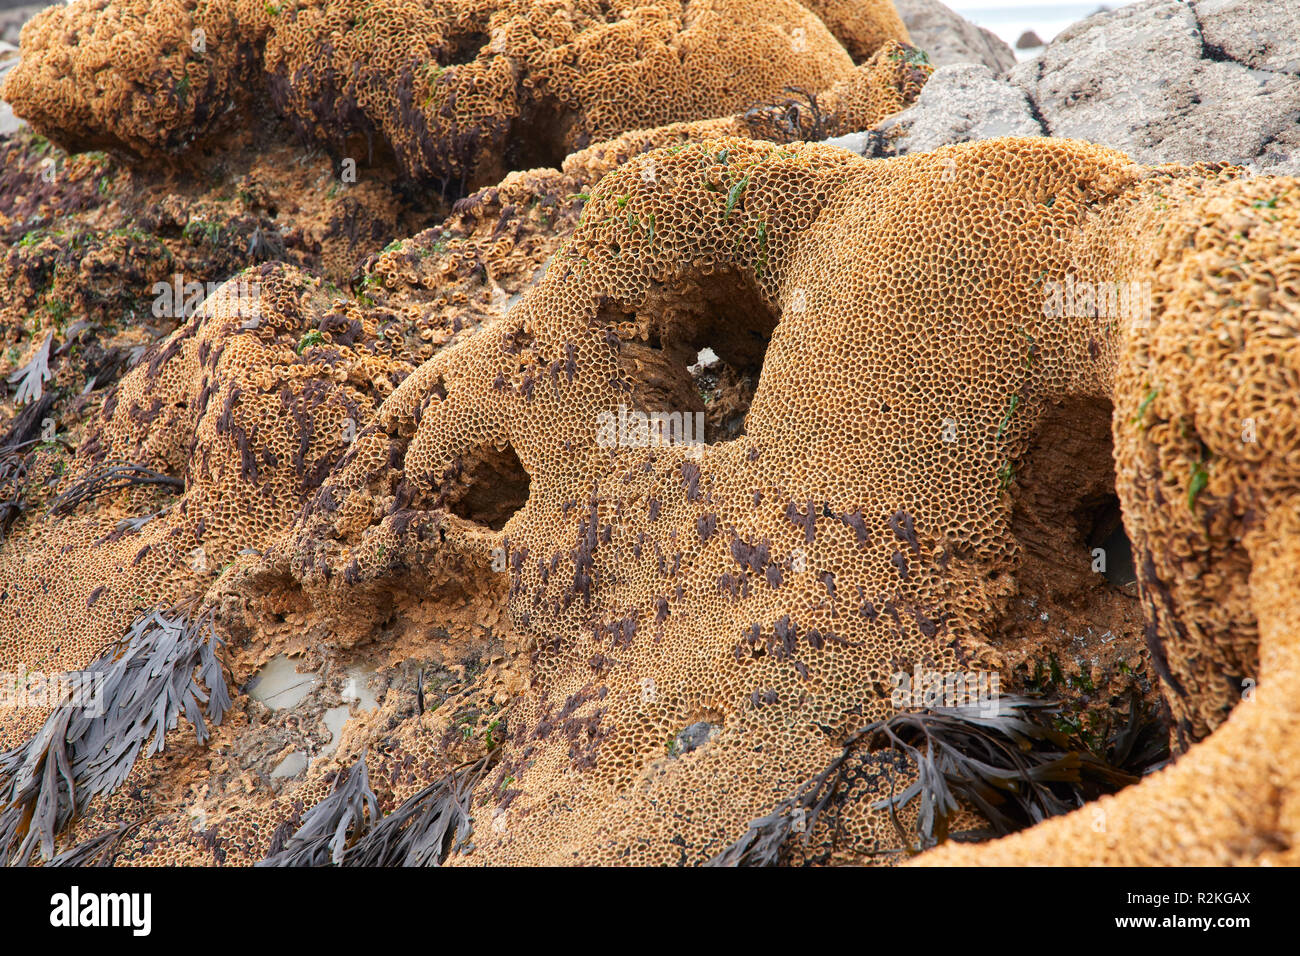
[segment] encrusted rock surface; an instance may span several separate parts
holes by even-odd
[[[1300,171],[1300,8],[1288,0],[1151,0],[1089,17],[1058,35],[1041,54],[1001,75],[968,66],[942,66],[916,105],[881,128],[886,154],[922,151],[939,145],[1013,133],[1082,139],[1116,148],[1145,163],[1223,161],[1244,165],[1260,173],[1295,174]]]
[[[955,64],[974,63],[984,65],[998,73],[1012,68],[1016,62],[1015,54],[1008,45],[989,30],[974,25],[937,0],[895,0],[895,4],[905,23],[913,43],[926,51],[935,65],[941,67]]]
[[[0,671],[106,671],[113,707],[96,717],[47,696],[0,717],[0,853],[5,859],[210,864],[894,863],[963,830],[1026,831],[980,847],[938,846],[920,862],[1290,863],[1300,834],[1297,626],[1300,189],[1295,166],[1298,61],[1291,4],[1155,0],[1076,24],[1028,64],[934,3],[864,0],[633,2],[523,0],[77,3],[40,14],[5,89],[33,125],[0,140],[0,268],[6,397],[0,408]],[[1016,767],[1001,810],[976,798],[981,770],[960,760],[951,801],[922,770],[924,734],[954,734],[969,758],[999,739],[1040,765],[1067,758],[1079,773],[1048,788]],[[991,720],[936,709],[925,675],[1002,688]],[[304,686],[280,698],[265,668]]]

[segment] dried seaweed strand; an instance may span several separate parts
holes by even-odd
[[[209,738],[208,723],[219,726],[231,703],[223,668],[217,655],[222,643],[214,628],[211,609],[190,618],[183,609],[154,609],[137,618],[123,639],[84,671],[68,675],[71,683],[97,688],[93,699],[65,698],[30,741],[0,755],[0,860],[25,866],[38,846],[45,860],[53,858],[56,838],[92,798],[121,786],[142,752],[148,757],[163,750],[165,733],[175,728],[183,713],[201,744]]]

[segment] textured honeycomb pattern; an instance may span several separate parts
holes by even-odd
[[[1087,247],[1101,250],[1121,236],[1133,237],[1117,258],[1154,281],[1150,329],[1125,330],[1115,377],[1115,447],[1117,487],[1134,547],[1153,657],[1175,720],[1174,744],[1181,749],[1201,739],[1175,764],[1130,790],[1021,834],[978,848],[946,847],[922,859],[933,864],[987,864],[1226,865],[1253,863],[1297,865],[1296,835],[1300,830],[1300,752],[1295,735],[1300,683],[1300,612],[1294,590],[1300,566],[1300,478],[1293,408],[1300,370],[1293,341],[1300,324],[1300,183],[1293,179],[1245,178],[1206,187],[1194,179],[1168,181],[1161,176],[1101,216],[1089,231]]]
[[[70,142],[176,152],[186,145],[167,130],[215,131],[215,109],[262,71],[275,104],[312,136],[391,150],[403,171],[459,189],[500,181],[461,200],[448,221],[374,257],[353,299],[325,297],[316,280],[287,265],[257,268],[256,315],[217,308],[168,337],[112,392],[59,488],[86,488],[124,459],[184,477],[183,492],[133,486],[60,521],[32,520],[0,555],[0,659],[57,670],[92,658],[139,609],[197,590],[258,662],[260,630],[322,625],[343,645],[401,621],[501,623],[509,652],[466,688],[419,717],[401,694],[345,729],[336,760],[275,797],[251,780],[176,812],[245,723],[236,716],[213,737],[214,756],[191,744],[135,767],[127,787],[94,805],[71,841],[127,822],[120,862],[250,863],[275,852],[364,749],[381,807],[388,812],[451,767],[490,756],[494,767],[475,791],[473,843],[456,863],[701,863],[828,766],[857,727],[890,715],[891,674],[1001,668],[990,634],[1020,588],[1027,503],[1040,540],[1057,537],[1112,463],[1060,456],[1074,424],[1113,407],[1114,475],[1134,549],[1150,648],[1172,715],[1179,763],[1117,797],[987,847],[943,847],[924,862],[1295,863],[1300,756],[1295,742],[1300,501],[1294,458],[1300,184],[1223,167],[1142,167],[1110,149],[1047,139],[986,141],[883,162],[797,141],[866,126],[914,96],[928,70],[907,47],[857,48],[847,39],[893,30],[872,4],[808,3],[862,64],[794,3],[764,4],[772,45],[734,43],[757,5],[719,2],[639,5],[613,15],[597,3],[200,5],[102,8],[104,26],[79,4],[35,22],[36,49],[62,49],[69,23],[81,24],[84,64],[35,55],[10,84]],[[904,848],[896,823],[869,803],[908,784],[914,769],[886,753],[863,755],[833,813],[790,858],[809,862],[890,861]],[[708,445],[642,448],[601,441],[602,423],[627,408],[705,414]],[[716,88],[719,65],[744,62],[745,89],[731,99],[661,82],[667,49],[698,60],[701,87]],[[709,347],[728,369],[726,415],[708,407],[688,368]],[[195,23],[230,41],[209,61],[185,54]],[[22,741],[45,714],[6,716],[0,746]],[[162,72],[135,58],[135,28],[164,52]],[[1136,289],[1136,313],[1098,306],[1118,289]],[[767,64],[812,43],[812,62]],[[1071,306],[1044,308],[1068,284]],[[58,69],[90,71],[60,87]]]
[[[388,513],[395,547],[349,557],[337,569],[293,580],[280,551],[259,562],[338,458],[354,446],[378,403],[421,362],[497,319],[529,286],[579,219],[591,185],[623,155],[708,132],[708,120],[617,144],[601,144],[566,161],[564,169],[517,173],[464,199],[442,224],[371,258],[354,300],[327,297],[317,281],[284,264],[267,265],[236,277],[202,315],[184,323],[105,395],[64,475],[48,479],[46,498],[88,484],[99,489],[65,518],[25,516],[0,559],[0,662],[54,671],[83,666],[119,635],[140,610],[205,590],[224,573],[249,599],[242,626],[254,629],[289,612],[283,588],[302,585],[329,616],[334,641],[368,636],[377,613],[398,613],[407,620],[479,628],[495,625],[504,590],[498,579],[457,559],[411,567],[396,544],[407,533],[413,513],[405,489],[391,499],[376,498],[354,518],[360,525]],[[846,128],[861,115],[874,122],[911,102],[928,74],[891,45],[826,94],[826,104],[814,110],[811,101],[782,103],[728,119],[738,135],[791,139]],[[125,461],[183,481],[179,492],[165,486],[99,487],[95,482]],[[39,726],[46,712],[32,708],[5,719],[0,741],[16,745]],[[132,821],[138,801],[112,798],[87,819],[106,826]],[[398,568],[407,572],[412,598],[397,603],[366,581],[383,579],[387,587]],[[175,769],[161,768],[150,774],[156,787],[174,784]],[[443,742],[417,766],[441,765],[448,746]],[[267,849],[265,841],[231,857],[255,859]],[[218,740],[238,733],[237,723],[218,729]],[[163,215],[186,215],[178,197]],[[250,670],[263,661],[254,653],[244,663]],[[253,301],[231,297],[254,288]],[[86,607],[69,621],[66,608]],[[218,856],[200,840],[201,852]]]
[[[212,578],[243,550],[266,548],[369,422],[375,407],[422,361],[505,312],[573,227],[583,207],[583,192],[608,166],[611,149],[595,147],[591,156],[574,156],[566,174],[546,170],[510,175],[500,184],[466,199],[444,223],[376,257],[356,299],[329,301],[317,282],[286,266],[269,264],[236,277],[214,301],[213,315],[198,314],[160,344],[106,396],[101,414],[74,459],[61,487],[116,463],[128,462],[187,479],[185,494],[176,501],[158,502],[137,492],[112,507],[67,520],[60,527],[81,529],[56,547],[39,528],[31,532],[32,546],[15,546],[0,556],[0,576],[13,596],[0,606],[0,619],[14,623],[0,658],[33,666],[81,667],[129,622],[131,612]],[[884,115],[913,99],[924,77],[884,52],[859,70],[872,78],[832,97],[844,113]],[[90,608],[66,637],[31,640],[18,623],[54,614],[72,600]],[[165,512],[141,527],[123,531],[118,524],[165,507]],[[290,288],[309,299],[290,306],[280,301]],[[348,604],[365,606],[363,592],[341,594]],[[672,129],[672,137],[690,136],[695,130],[688,123]],[[372,439],[364,437],[356,451],[364,455]],[[370,572],[359,564],[351,576]]]
[[[890,41],[910,42],[910,38],[901,18],[890,0],[800,0],[803,6],[816,13],[857,62],[867,59],[883,44]]]
[[[386,358],[374,317],[364,318],[355,304],[312,316],[334,334],[304,342],[309,297],[321,298],[318,283],[288,266],[265,265],[229,282],[224,290],[255,282],[258,294],[249,299],[213,296],[210,315],[200,312],[150,352],[103,402],[100,427],[81,445],[65,480],[66,488],[126,462],[185,477],[184,493],[159,499],[154,487],[136,486],[118,496],[112,507],[91,508],[66,518],[45,518],[48,527],[29,532],[22,547],[6,549],[0,560],[0,577],[8,584],[0,608],[0,659],[51,672],[83,666],[120,633],[136,612],[210,582],[244,550],[290,526],[305,490],[317,483],[347,449],[347,420],[362,421],[401,380],[401,366]],[[2,732],[8,742],[24,728],[24,722],[6,722]]]
[[[1138,554],[1141,586],[1184,740],[1213,730],[1227,707],[1202,657],[1261,676],[1261,695],[1171,770],[1099,805],[1113,815],[1114,859],[1217,861],[1273,853],[1266,833],[1288,828],[1294,796],[1273,762],[1242,771],[1239,750],[1221,749],[1248,731],[1272,742],[1291,724],[1284,689],[1293,680],[1295,487],[1282,454],[1265,466],[1237,426],[1252,411],[1265,449],[1286,449],[1292,369],[1283,332],[1295,322],[1296,183],[1216,166],[1143,168],[1100,146],[1048,140],[997,140],[873,163],[829,147],[727,138],[674,145],[640,155],[604,178],[586,200],[582,223],[507,317],[440,351],[396,387],[269,557],[317,595],[339,576],[377,592],[406,582],[407,565],[489,570],[504,557],[505,603],[520,640],[515,659],[464,691],[494,736],[499,762],[476,792],[473,847],[459,863],[702,863],[830,762],[853,729],[889,714],[890,675],[899,671],[997,668],[1000,656],[984,635],[1014,592],[1021,550],[1012,519],[1022,473],[1056,486],[1067,512],[1087,488],[1082,461],[1042,476],[1047,428],[1071,408],[1114,405],[1119,488]],[[685,367],[703,346],[759,378],[742,434],[704,447],[608,448],[596,440],[601,415],[619,407],[689,409],[700,403]],[[203,834],[172,816],[124,845],[131,860],[251,861],[271,849],[325,786],[319,775],[302,792],[237,808]],[[379,734],[371,780],[388,810],[468,753],[444,713],[405,721],[392,713],[351,729],[343,750],[354,755]],[[854,772],[851,797],[794,859],[887,860],[902,846],[892,821],[867,800],[906,785],[910,768],[879,757]],[[983,849],[945,848],[927,859],[1041,859],[1087,851],[1091,820],[1079,813]],[[1048,309],[1054,286],[1103,288],[1136,281],[1151,307],[1117,315],[1094,306]],[[1183,850],[1165,844],[1187,804],[1163,800],[1171,791],[1205,807],[1206,824]],[[515,460],[529,481],[523,501],[489,495],[506,484]],[[1228,770],[1241,778],[1225,806],[1207,806]],[[1203,546],[1183,553],[1164,545],[1171,526]],[[1222,555],[1209,577],[1196,564],[1207,549]],[[1225,827],[1244,841],[1208,841]]]
[[[401,173],[459,193],[498,181],[508,170],[557,165],[570,151],[633,129],[723,115],[778,96],[787,85],[821,91],[850,75],[855,57],[862,61],[886,41],[907,39],[890,2],[810,4],[831,26],[794,0],[694,0],[688,3],[637,3],[615,10],[590,0],[558,3],[535,0],[455,0],[439,3],[402,0],[299,0],[275,4],[250,0],[88,1],[44,10],[24,31],[22,61],[5,82],[5,99],[36,127],[74,148],[121,148],[139,154],[174,153],[224,130],[230,104],[247,110],[261,91],[303,133],[353,158],[388,153]]]
[[[1009,527],[1005,466],[1021,458],[1043,409],[1054,401],[1104,395],[1113,339],[1090,322],[1044,323],[1038,276],[1058,268],[1056,239],[1077,230],[1092,206],[1136,174],[1120,155],[1075,145],[994,142],[888,163],[865,163],[834,149],[716,140],[658,152],[630,163],[603,180],[584,213],[584,225],[496,336],[480,337],[424,366],[379,413],[420,419],[402,465],[405,479],[434,493],[457,459],[488,443],[508,442],[533,481],[527,505],[495,542],[509,551],[511,617],[535,638],[529,691],[509,707],[510,740],[501,772],[518,794],[482,794],[482,813],[503,812],[501,832],[482,835],[473,859],[497,862],[701,862],[829,760],[853,724],[886,716],[891,674],[915,664],[946,671],[996,664],[980,633],[1011,588],[1017,548]],[[599,413],[619,407],[691,407],[672,369],[706,344],[731,364],[763,369],[741,439],[712,445],[700,458],[682,448],[601,450],[594,437]],[[898,845],[886,813],[861,813],[842,823],[842,848],[866,854]],[[676,760],[665,759],[666,741],[700,720],[722,727],[706,746]],[[463,547],[493,539],[453,525],[447,540]],[[993,230],[1021,255],[1014,264],[993,254]],[[350,497],[327,484],[320,499],[345,510]],[[979,189],[1000,190],[1001,204],[968,201]],[[945,444],[944,422],[957,421],[965,439]],[[1020,396],[1014,422],[1002,423],[1012,396]],[[1037,343],[1034,362],[1026,367],[1027,332]],[[987,258],[970,237],[990,235]],[[753,343],[771,334],[764,359]]]
[[[72,150],[116,148],[142,153],[181,151],[195,139],[212,133],[231,101],[240,102],[260,72],[260,47],[265,36],[265,3],[248,0],[220,2],[129,0],[123,3],[106,0],[82,0],[76,4],[48,6],[23,27],[21,63],[5,78],[4,97],[35,126],[56,136]]]
[[[382,407],[362,453],[345,461],[309,507],[295,560],[305,581],[352,560],[373,568],[377,544],[429,560],[477,553],[485,570],[494,552],[507,554],[510,617],[528,639],[527,689],[505,708],[509,736],[497,774],[478,793],[474,852],[464,861],[693,863],[706,860],[832,759],[845,733],[888,712],[889,675],[917,664],[940,670],[997,667],[997,653],[982,637],[1013,591],[1020,548],[1010,522],[1017,474],[1034,466],[1031,450],[1052,409],[1116,401],[1116,358],[1146,333],[1137,319],[1089,310],[1047,315],[1049,283],[1149,283],[1158,314],[1184,243],[1152,249],[1149,236],[1171,204],[1199,224],[1240,185],[1235,169],[1137,167],[1120,154],[1081,143],[998,140],[875,164],[829,148],[720,139],[670,147],[636,158],[603,180],[584,209],[584,223],[504,323],[426,362]],[[600,414],[620,406],[691,408],[690,383],[679,372],[705,344],[734,366],[762,368],[743,436],[707,448],[603,449],[595,438]],[[474,462],[509,447],[531,480],[526,504],[499,532],[443,509]],[[887,815],[858,806],[840,812],[836,858],[874,858],[900,846]],[[366,519],[376,484],[402,496],[436,534],[418,535]],[[704,747],[672,754],[680,733],[702,723],[713,728]],[[1053,478],[1065,500],[1083,493],[1075,465]],[[1261,182],[1250,196],[1293,188],[1287,181]]]

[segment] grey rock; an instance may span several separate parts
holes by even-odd
[[[306,754],[301,751],[295,751],[283,760],[271,773],[272,779],[282,779],[295,777],[302,773],[308,766],[308,759]]]
[[[935,72],[912,107],[888,119],[876,129],[877,136],[871,139],[877,155],[892,155],[930,150],[943,145],[1004,136],[1040,136],[1044,132],[1033,114],[1028,98],[1022,90],[996,77],[990,69],[981,65],[967,64],[941,68]]]
[[[823,141],[823,144],[838,147],[860,155],[866,152],[870,136],[868,132],[862,131],[831,138]]]
[[[47,3],[13,3],[0,0],[0,40],[17,45],[22,26],[32,17],[46,7],[53,4]]]
[[[701,721],[688,726],[677,735],[669,749],[670,756],[676,757],[695,750],[705,745],[722,728],[708,722]]]
[[[1195,12],[1200,24],[1205,43],[1212,53],[1255,68],[1295,74],[1300,73],[1300,7],[1295,0],[1250,0],[1249,4],[1238,0],[1200,0],[1195,5]]]
[[[937,0],[895,0],[895,5],[911,36],[914,45],[924,50],[937,67],[963,63],[983,64],[996,72],[1005,72],[1016,64],[1015,54],[1007,44],[991,32],[969,22]]]
[[[1024,50],[1035,49],[1044,45],[1044,42],[1035,31],[1031,30],[1022,33],[1015,45],[1015,49]]]
[[[1224,161],[1245,165],[1260,173],[1300,175],[1300,6],[1293,0],[1147,0],[1141,3],[1097,14],[1062,31],[1040,55],[999,76],[977,67],[938,69],[914,106],[873,130],[867,139],[874,156],[932,149],[939,145],[1006,135],[1041,135],[1081,139],[1118,149],[1142,163]]]
[[[12,68],[17,65],[19,57],[17,45],[21,28],[28,18],[44,6],[38,5],[0,11],[0,84]],[[8,103],[0,100],[0,135],[8,134],[18,129],[23,123],[13,112]]]
[[[1249,162],[1250,167],[1258,174],[1281,176],[1293,176],[1300,175],[1300,126],[1294,126],[1266,144],[1260,154]]]
[[[1009,80],[1029,93],[1053,136],[1084,139],[1118,148],[1143,163],[1211,161],[1250,162],[1263,154],[1270,143],[1294,128],[1300,113],[1300,75],[1257,69],[1248,64],[1224,58],[1204,42],[1196,5],[1168,0],[1152,1],[1104,13],[1070,27],[1035,60],[1022,64],[1010,73]],[[1228,0],[1216,10],[1216,27],[1229,45],[1247,44],[1245,24],[1253,24],[1257,0]],[[1280,38],[1258,56],[1280,63],[1300,44],[1300,35],[1293,34],[1289,41]]]
[[[22,122],[16,117],[11,108],[7,103],[0,101],[0,135],[5,135],[18,129]]]

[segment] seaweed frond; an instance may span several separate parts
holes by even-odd
[[[345,777],[340,775],[333,792],[304,815],[299,826],[287,839],[274,839],[272,852],[257,866],[272,867],[338,865],[352,867],[395,866],[411,867],[438,866],[468,845],[473,829],[470,811],[474,789],[498,758],[499,751],[455,768],[405,801],[392,812],[380,818],[375,797],[370,787],[364,754]]]
[[[366,756],[364,752],[346,775],[339,774],[332,792],[304,815],[300,827],[287,839],[282,848],[255,864],[260,867],[322,866],[329,862],[338,865],[342,863],[351,832],[355,840],[365,832],[368,820],[372,828],[379,819],[378,801],[370,787]]]
[[[1106,753],[1108,762],[1126,772],[1140,777],[1153,772],[1164,766],[1170,760],[1169,738],[1166,726],[1161,719],[1159,707],[1147,705],[1137,688],[1132,687],[1129,696],[1129,707],[1124,725],[1115,731],[1108,739]]]
[[[11,525],[28,508],[23,492],[29,474],[27,457],[17,453],[19,449],[14,447],[0,451],[0,544],[4,541]]]
[[[450,856],[460,852],[468,845],[474,828],[470,812],[474,789],[487,771],[496,761],[499,750],[453,770],[409,799],[387,816],[344,855],[343,864],[347,866],[397,866],[410,867],[439,866]]]
[[[822,111],[815,94],[801,87],[787,86],[782,91],[790,95],[782,101],[758,105],[747,111],[744,118],[752,130],[764,132],[764,137],[778,143],[801,142],[819,142],[829,137],[827,117]]]
[[[41,399],[44,393],[44,383],[52,377],[49,364],[54,333],[51,330],[26,364],[9,375],[7,380],[10,385],[16,385],[17,389],[14,400],[16,406],[21,406]]]
[[[53,413],[54,395],[47,392],[40,398],[27,404],[12,418],[0,439],[0,544],[4,541],[11,525],[29,506],[24,493],[32,472],[32,464],[37,446],[54,445],[60,440],[55,438],[48,442],[41,436],[46,421]]]
[[[24,866],[39,844],[44,860],[53,858],[56,838],[94,796],[114,790],[124,781],[142,752],[148,757],[163,750],[165,733],[177,727],[181,714],[191,723],[200,744],[209,739],[208,721],[219,726],[231,703],[218,651],[223,643],[216,633],[210,609],[190,618],[185,610],[175,608],[151,610],[136,619],[123,639],[85,670],[66,675],[71,690],[30,741],[0,755],[0,858]]]
[[[976,705],[901,713],[859,731],[872,748],[888,746],[903,752],[917,764],[918,778],[900,794],[872,805],[876,808],[899,808],[919,796],[920,806],[917,826],[923,850],[946,840],[949,820],[963,802],[978,809],[991,824],[993,835],[1001,836],[1081,806],[1086,785],[1098,785],[1114,789],[1136,782],[1138,778],[1110,765],[1085,750],[1069,749],[1069,739],[1042,719],[1060,711],[1057,704],[1020,697],[1001,698],[998,714],[986,714]]]
[[[137,464],[118,462],[106,464],[82,475],[64,491],[53,500],[49,513],[56,516],[71,514],[78,506],[106,494],[118,491],[133,485],[159,485],[184,489],[184,480]]]
[[[125,836],[131,831],[139,827],[145,820],[142,819],[133,823],[121,825],[84,841],[59,854],[45,864],[49,867],[106,867],[112,865],[114,853]]]
[[[845,789],[843,785],[853,755],[891,769],[890,774],[907,769],[913,778],[907,787],[871,804],[872,809],[888,810],[909,853],[922,852],[951,838],[969,840],[1004,835],[1080,806],[1090,797],[1135,783],[1139,777],[1086,751],[1071,748],[1069,739],[1049,724],[1049,718],[1060,711],[1057,703],[1010,696],[1000,698],[997,713],[986,713],[979,705],[906,711],[865,726],[847,737],[841,753],[825,770],[777,805],[772,813],[751,822],[745,833],[706,864],[712,866],[775,866],[794,833],[802,829],[805,847],[820,816]],[[976,808],[990,824],[989,831],[950,833],[950,822],[962,805]],[[898,810],[919,798],[915,843],[899,821]]]

